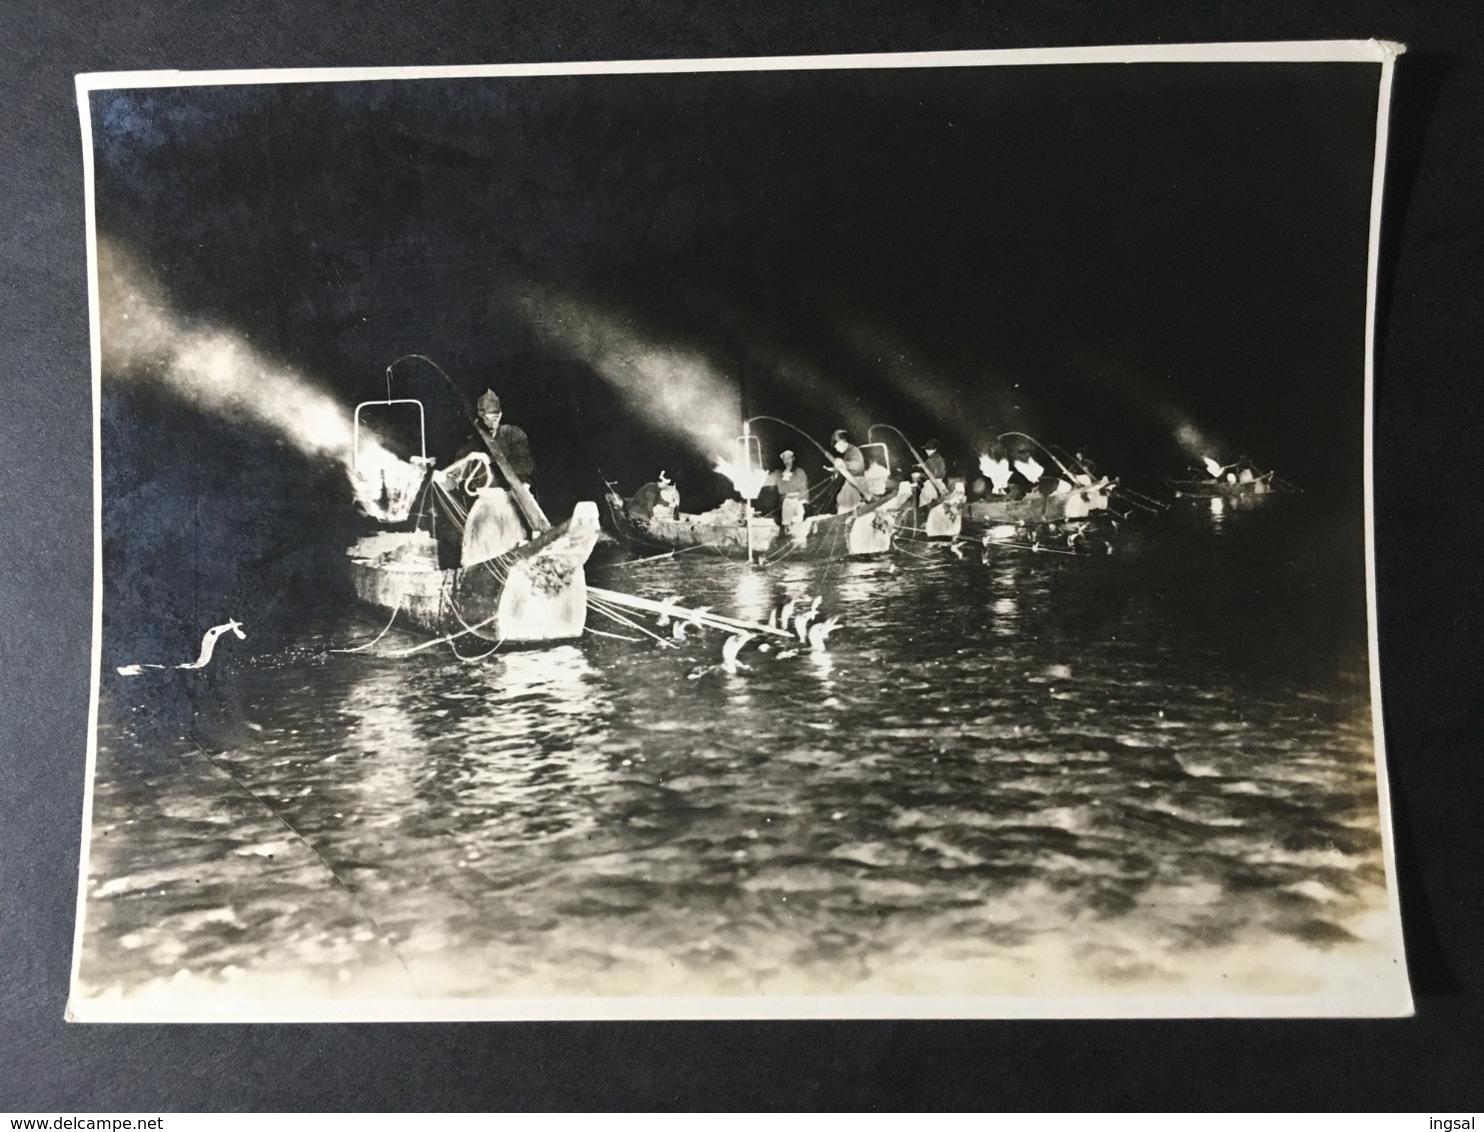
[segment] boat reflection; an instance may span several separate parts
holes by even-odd
[[[347,723],[342,745],[360,771],[356,788],[365,806],[379,809],[392,818],[405,807],[425,804],[433,797],[477,807],[537,776],[549,786],[555,781],[573,784],[606,778],[611,762],[601,742],[610,700],[603,680],[578,647],[564,646],[552,649],[514,652],[475,666],[454,662],[428,667],[379,664],[348,688],[335,715]]]
[[[739,619],[756,623],[767,622],[770,613],[779,605],[775,592],[775,582],[762,572],[755,570],[738,571],[733,592],[734,615]]]
[[[1001,561],[993,566],[993,591],[999,594],[990,606],[995,614],[991,631],[998,636],[1014,637],[1020,630],[1020,605],[1018,597],[1020,583],[1021,567],[1018,561]]]

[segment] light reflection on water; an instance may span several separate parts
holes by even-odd
[[[1380,874],[1360,591],[1335,582],[1336,545],[1277,512],[1234,514],[1218,533],[1202,507],[1121,534],[1115,555],[1057,557],[1005,546],[960,558],[943,547],[908,547],[889,559],[759,571],[694,557],[614,568],[595,582],[759,622],[788,597],[817,596],[843,623],[824,653],[781,638],[750,642],[730,672],[719,663],[722,634],[695,635],[677,648],[607,639],[467,663],[443,650],[398,660],[315,652],[224,670],[198,688],[193,743],[174,744],[139,722],[166,685],[135,682],[105,688],[84,978],[98,993],[293,985],[310,993],[526,994],[835,992],[1032,993],[1079,988],[1150,991],[1197,985],[1275,992],[1308,989],[1347,954],[1370,954]],[[318,644],[339,644],[355,631],[349,620],[330,624]]]

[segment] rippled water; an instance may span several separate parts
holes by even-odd
[[[104,681],[82,983],[88,995],[332,994],[433,995],[882,993],[947,994],[1300,993],[1359,978],[1387,955],[1358,537],[1300,497],[1248,512],[1213,512],[1203,503],[1132,521],[1069,554],[1004,547],[907,545],[885,560],[758,571],[697,556],[590,571],[593,583],[757,620],[787,596],[814,595],[843,622],[824,652],[749,644],[734,671],[720,665],[722,636],[693,634],[677,649],[595,615],[592,627],[640,639],[591,636],[580,645],[466,661],[444,647],[400,658],[326,651],[377,631],[368,622],[337,616],[285,653],[229,658],[207,671]],[[393,631],[378,651],[417,643]],[[187,692],[189,719],[164,710]]]

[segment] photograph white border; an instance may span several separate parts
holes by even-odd
[[[1070,996],[792,996],[395,999],[185,1000],[80,998],[77,993],[83,949],[96,763],[102,648],[102,480],[101,439],[102,372],[93,137],[89,96],[93,91],[177,87],[576,75],[1170,63],[1353,63],[1380,64],[1369,235],[1364,377],[1364,500],[1369,660],[1377,800],[1387,894],[1386,920],[1396,964],[1404,963],[1381,694],[1374,539],[1373,419],[1379,250],[1394,61],[1406,48],[1397,42],[1372,39],[1047,48],[840,55],[409,67],[321,68],[200,71],[135,71],[82,74],[76,77],[83,151],[93,408],[94,570],[92,664],[82,828],[68,1020],[83,1022],[299,1022],[849,1019],[939,1019],[1313,1017],[1396,1017],[1414,1013],[1405,971],[1378,978],[1374,994],[1260,995],[1227,994]]]

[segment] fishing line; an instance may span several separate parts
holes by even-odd
[[[680,551],[670,551],[665,553],[619,562],[603,564],[591,567],[595,570],[611,570],[644,565],[658,561],[673,560]],[[688,550],[698,549],[694,546],[683,549]]]
[[[1116,491],[1120,494],[1126,495],[1154,506],[1167,509],[1169,505],[1168,503],[1120,484],[1116,486]]]
[[[1089,556],[1088,553],[1049,547],[1039,544],[1022,544],[996,541],[991,543],[983,544],[986,549],[997,548],[1017,549],[1037,553],[1061,554],[1071,556]]]
[[[654,562],[674,559],[683,554],[701,550],[711,550],[715,548],[708,545],[699,543],[690,546],[654,555],[622,562],[610,563],[594,566],[594,570],[604,570],[617,569],[648,564]]]
[[[503,638],[496,642],[492,648],[485,653],[477,656],[465,656],[459,652],[456,645],[453,641],[449,642],[450,650],[457,659],[466,664],[474,664],[484,660],[498,651],[503,643]]]
[[[590,603],[594,611],[615,621],[643,633],[662,645],[666,647],[677,647],[674,642],[655,633],[643,625],[622,614],[615,612],[601,604],[594,599],[590,599]]]
[[[404,658],[467,635],[497,620],[498,614],[494,614],[464,631],[451,634],[422,643],[406,650],[382,654],[384,658],[395,659]],[[459,617],[462,624],[463,619]]]

